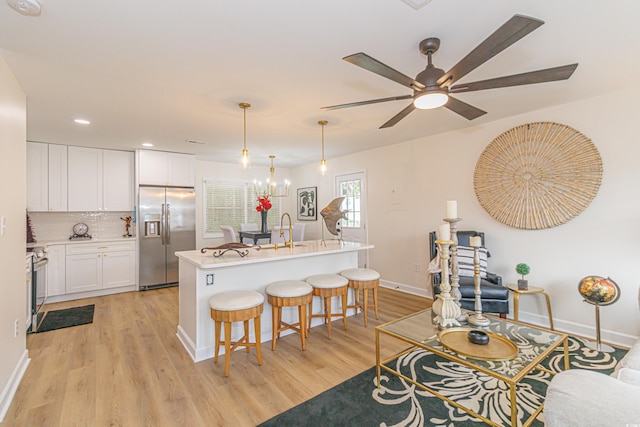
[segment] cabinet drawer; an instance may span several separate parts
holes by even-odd
[[[127,241],[125,242],[114,242],[94,243],[90,243],[68,244],[66,248],[66,254],[69,255],[80,254],[101,253],[117,251],[135,251],[135,241]]]

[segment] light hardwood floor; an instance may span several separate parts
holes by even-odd
[[[241,350],[232,355],[230,377],[223,378],[224,356],[215,365],[211,359],[195,364],[175,335],[178,322],[178,298],[177,287],[141,292],[133,292],[48,305],[47,310],[95,304],[94,323],[28,336],[27,341],[31,362],[2,425],[11,426],[254,426],[316,395],[375,365],[375,326],[428,307],[431,300],[387,289],[380,288],[380,319],[376,320],[370,307],[369,326],[365,329],[362,313],[348,318],[348,331],[344,331],[341,320],[333,322],[332,340],[328,340],[326,324],[311,329],[306,352],[301,350],[298,334],[294,334],[278,339],[276,351],[271,351],[269,342],[263,344],[263,365],[258,367],[255,348],[248,354]],[[403,349],[398,341],[383,342],[384,354]]]

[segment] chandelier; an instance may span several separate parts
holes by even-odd
[[[281,185],[275,179],[275,170],[274,163],[275,155],[270,155],[269,157],[271,162],[270,169],[270,176],[266,182],[266,186],[263,187],[262,182],[258,182],[254,181],[254,193],[256,198],[265,197],[289,197],[289,192],[290,182],[285,179]]]

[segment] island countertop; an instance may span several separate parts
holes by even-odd
[[[217,257],[213,256],[213,249],[203,253],[199,250],[176,252],[175,255],[182,260],[202,269],[208,269],[274,261],[292,258],[310,257],[334,253],[358,251],[372,249],[375,245],[342,241],[333,240],[325,241],[318,240],[314,241],[309,241],[295,242],[294,247],[292,248],[280,246],[276,250],[273,244],[265,245],[257,245],[247,249],[249,253],[243,257],[233,251],[228,251],[224,255]]]

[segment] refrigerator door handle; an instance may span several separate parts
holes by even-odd
[[[166,203],[166,227],[165,225],[166,232],[166,244],[170,246],[171,229],[170,225],[171,221],[171,218],[170,203]]]
[[[161,215],[160,226],[161,244],[165,246],[165,205],[166,204],[162,203],[161,208]]]

